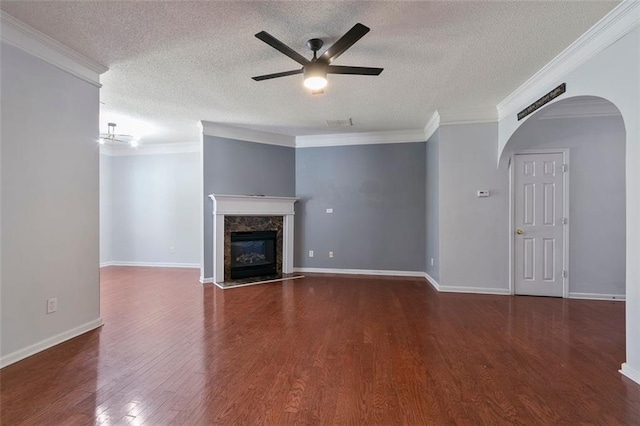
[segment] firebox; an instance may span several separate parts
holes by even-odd
[[[235,279],[276,274],[276,245],[277,231],[249,231],[247,232],[231,232],[231,247],[230,278]]]

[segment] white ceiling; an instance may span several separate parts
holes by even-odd
[[[0,9],[110,69],[103,75],[101,128],[106,129],[107,120],[118,122],[118,132],[140,134],[142,144],[198,141],[200,120],[299,136],[304,135],[422,129],[434,110],[495,106],[620,2],[616,1],[458,1],[379,2],[359,1],[327,2],[291,1],[284,2],[160,1],[1,1]],[[359,21],[372,29],[333,64],[385,68],[380,77],[331,75],[324,95],[311,95],[302,85],[302,75],[259,82],[252,81],[251,76],[300,68],[298,64],[253,36],[263,29],[309,58],[305,40],[316,37],[324,39],[324,50]],[[353,118],[353,127],[345,129],[328,128],[326,120]]]

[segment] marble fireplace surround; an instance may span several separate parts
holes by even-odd
[[[299,198],[291,197],[257,196],[212,194],[208,196],[213,202],[213,280],[215,284],[224,282],[225,260],[224,256],[225,250],[225,216],[279,216],[283,217],[281,269],[284,274],[293,272],[294,217],[294,204]]]

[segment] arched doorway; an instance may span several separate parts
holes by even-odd
[[[593,96],[577,96],[556,102],[538,111],[519,127],[509,139],[502,154],[501,163],[511,167],[511,198],[510,207],[511,229],[511,288],[513,293],[547,295],[594,299],[625,299],[626,218],[625,173],[625,155],[626,133],[622,115],[614,104],[605,99]],[[529,173],[534,173],[531,164],[549,162],[553,155],[564,164],[565,170],[556,169],[562,177],[556,176],[554,181],[538,184],[545,187],[545,195],[533,199],[532,190],[523,195],[520,165],[528,163]],[[532,227],[528,235],[519,227],[526,209],[537,199],[545,206],[562,203],[564,207],[556,209],[558,216],[546,227],[558,230],[554,237],[542,233],[544,226]],[[540,215],[547,214],[543,207],[535,207]],[[552,192],[562,198],[548,198],[547,194]],[[548,295],[548,288],[557,290]]]

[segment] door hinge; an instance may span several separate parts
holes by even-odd
[[[563,270],[562,272],[562,276],[563,278],[567,278],[568,274],[568,271],[567,270]]]
[[[565,225],[569,224],[568,223],[568,218],[564,217],[562,220],[562,224]]]
[[[568,164],[563,164],[562,166],[562,170],[563,172],[567,172],[568,170]]]

